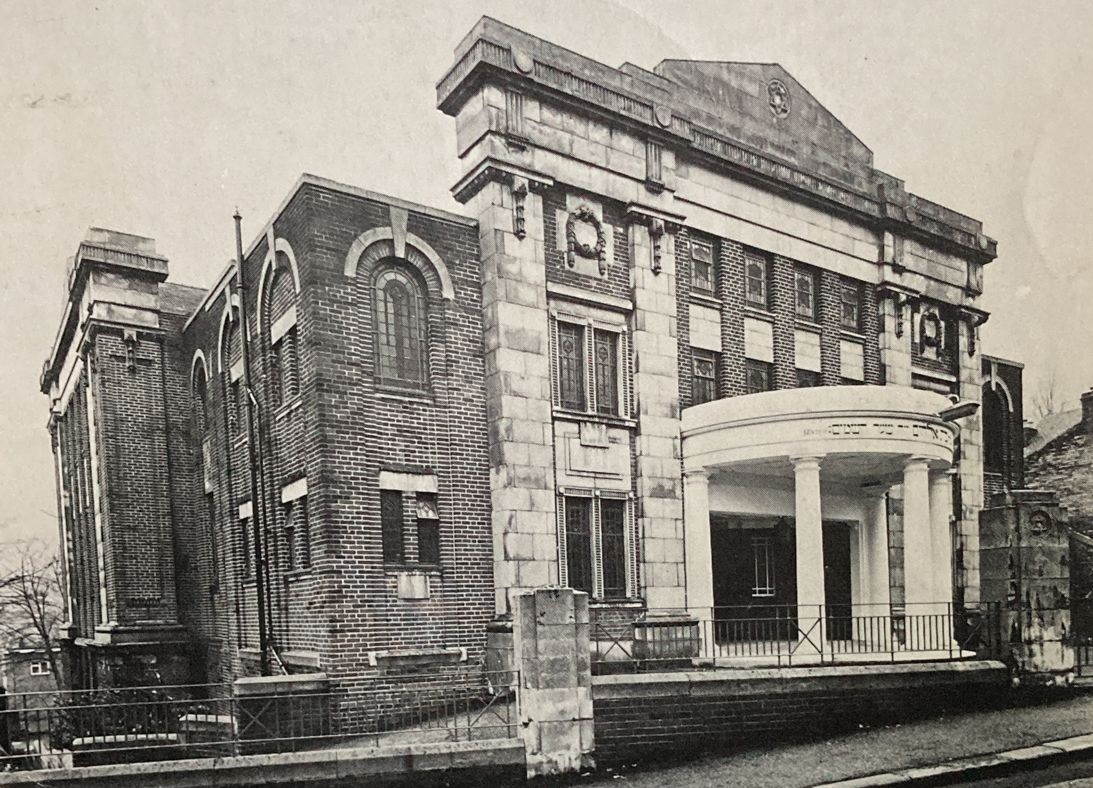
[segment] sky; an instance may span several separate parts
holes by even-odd
[[[153,237],[170,262],[171,281],[208,287],[234,253],[232,214],[238,205],[249,243],[303,171],[458,212],[449,190],[458,177],[453,121],[435,109],[435,84],[452,63],[454,47],[484,13],[613,66],[628,61],[650,68],[664,58],[779,62],[874,152],[876,167],[905,180],[908,190],[983,221],[986,233],[999,240],[999,258],[986,268],[984,306],[993,316],[980,333],[985,352],[1025,362],[1026,410],[1051,379],[1060,405],[1072,407],[1092,384],[1093,289],[1090,185],[1093,181],[1093,62],[1084,49],[1093,21],[1093,4],[1082,2],[898,1],[758,2],[751,0],[581,0],[577,2],[353,2],[349,0],[120,2],[0,0],[0,19],[7,33],[0,54],[0,511],[0,541],[57,533],[47,398],[38,391],[39,372],[53,341],[63,305],[65,265],[91,225]]]

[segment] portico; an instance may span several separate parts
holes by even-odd
[[[683,415],[684,494],[687,608],[698,620],[715,622],[704,634],[710,654],[724,653],[725,642],[767,637],[756,622],[783,619],[790,623],[778,630],[799,656],[842,649],[859,656],[872,650],[919,652],[951,650],[952,544],[950,533],[953,452],[957,428],[938,416],[951,402],[938,394],[899,387],[858,386],[781,390],[716,401],[687,409]],[[902,571],[893,572],[889,517],[902,501]]]

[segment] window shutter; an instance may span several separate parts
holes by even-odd
[[[586,402],[586,411],[593,413],[597,412],[596,387],[596,366],[595,361],[594,330],[590,320],[585,325],[584,334],[586,373],[585,378]]]
[[[603,589],[603,563],[602,544],[601,511],[600,498],[598,494],[592,498],[592,513],[591,534],[593,598],[602,598],[604,594]]]
[[[634,414],[633,401],[633,367],[630,349],[629,330],[623,330],[619,335],[619,354],[620,360],[619,367],[621,379],[620,392],[620,415],[625,418],[632,418]]]
[[[554,315],[550,315],[548,320],[549,324],[550,357],[551,369],[551,385],[553,406],[556,408],[560,407],[561,402],[560,389],[560,375],[559,360],[560,346],[558,334],[558,323],[557,319]]]
[[[565,496],[560,494],[556,497],[556,523],[558,550],[558,569],[559,585],[565,587],[569,585],[568,578],[568,567],[566,543],[565,504]]]
[[[627,526],[625,532],[627,536],[626,552],[628,587],[627,592],[629,597],[636,597],[640,594],[638,568],[639,564],[638,537],[638,530],[636,512],[636,503],[631,497],[626,507]]]

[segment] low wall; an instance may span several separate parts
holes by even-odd
[[[597,676],[592,679],[597,763],[602,764],[753,744],[760,740],[800,738],[933,714],[943,710],[989,705],[1005,697],[1009,676],[1002,662],[982,661],[893,665],[811,667]]]
[[[447,786],[491,784],[498,785],[525,778],[524,745],[516,739],[495,741],[422,744],[372,749],[348,748],[304,752],[174,761],[0,773],[0,786],[24,786],[38,788],[147,788],[150,784],[162,788],[250,788],[261,785],[284,785],[320,788],[346,788],[362,786]]]

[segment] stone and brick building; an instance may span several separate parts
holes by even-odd
[[[986,362],[977,341],[984,267],[997,251],[978,221],[920,197],[873,165],[873,153],[779,65],[666,60],[651,72],[629,64],[614,69],[486,17],[456,47],[454,65],[437,85],[439,109],[454,118],[462,176],[452,190],[464,217],[305,175],[244,253],[244,293],[232,267],[207,291],[173,285],[151,239],[93,230],[75,257],[65,321],[41,382],[51,401],[73,640],[97,656],[87,668],[175,665],[184,655],[209,678],[255,671],[257,663],[255,561],[265,570],[270,640],[284,669],[344,675],[398,661],[458,662],[482,652],[487,624],[510,615],[514,594],[555,584],[586,591],[602,619],[754,616],[773,607],[935,611],[979,601],[978,531],[984,488],[980,403]],[[246,420],[252,411],[260,479],[252,496]],[[240,304],[248,318],[246,355],[239,325]]]

